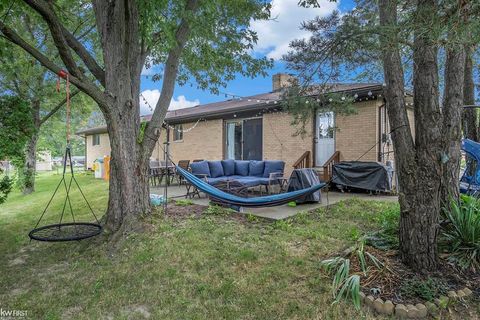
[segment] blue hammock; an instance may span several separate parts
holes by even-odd
[[[237,206],[246,207],[253,207],[276,206],[285,204],[318,191],[326,185],[326,183],[322,183],[300,190],[280,194],[250,198],[244,198],[230,194],[212,186],[203,180],[197,177],[191,173],[177,166],[176,167],[177,172],[183,176],[188,181],[197,188],[203,192],[224,203]]]

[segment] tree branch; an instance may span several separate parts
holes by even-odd
[[[57,75],[62,69],[50,60],[38,50],[29,44],[24,40],[13,30],[0,21],[0,31],[4,36],[8,40],[22,48],[32,56],[38,61],[45,67]],[[80,79],[73,75],[70,75],[69,78],[71,83],[91,97],[98,103],[101,108],[106,105],[107,97],[94,85]]]
[[[147,138],[143,141],[143,157],[149,157],[160,135],[160,131],[172,98],[182,51],[188,39],[190,28],[188,18],[182,18],[175,35],[176,44],[169,52],[165,66],[164,75],[160,97],[157,103],[151,120],[147,125],[144,136]],[[189,0],[186,5],[185,11],[193,13],[197,10],[199,4],[199,0]]]
[[[62,31],[65,36],[67,42],[70,47],[75,51],[77,55],[81,58],[85,65],[97,80],[105,87],[105,73],[101,66],[97,62],[81,43],[77,40],[73,34],[69,32],[66,28],[62,26]]]
[[[50,112],[41,119],[40,120],[40,125],[42,125],[52,116],[64,105],[66,104],[67,100],[65,97],[64,99],[57,104]],[[80,91],[78,90],[74,90],[70,95],[70,99],[77,95]]]
[[[67,43],[66,37],[64,33],[65,28],[60,22],[58,18],[55,13],[47,2],[40,0],[24,0],[29,6],[40,14],[48,25],[53,39],[62,60],[70,74],[71,74],[79,78],[83,78],[83,75],[79,69],[73,57],[69,47]]]

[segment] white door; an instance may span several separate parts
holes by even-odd
[[[316,160],[315,166],[323,166],[328,159],[334,154],[335,150],[335,129],[334,112],[323,112],[317,114],[317,118],[316,125],[317,123],[316,151]]]

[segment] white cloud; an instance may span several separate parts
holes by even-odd
[[[146,90],[142,92],[142,96],[147,100],[148,104],[144,101],[142,97],[140,97],[140,115],[144,115],[153,113],[149,106],[149,105],[153,108],[155,107],[158,100],[160,96],[160,90]],[[200,100],[196,99],[192,101],[188,100],[184,95],[180,95],[175,99],[174,97],[171,101],[169,108],[169,110],[176,110],[184,108],[192,107],[200,104]]]
[[[299,29],[303,21],[314,19],[317,16],[323,17],[327,16],[337,9],[340,1],[334,2],[327,0],[319,0],[320,8],[304,8],[298,6],[298,0],[273,0],[272,7],[271,17],[277,19],[265,21],[253,21],[251,25],[258,35],[258,42],[254,49],[257,53],[265,54],[268,58],[272,58],[276,60],[281,59],[282,55],[289,51],[288,45],[293,39],[306,38],[310,36],[308,32]]]

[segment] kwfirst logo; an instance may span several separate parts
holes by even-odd
[[[12,309],[12,310],[0,308],[0,320],[14,318],[23,318],[27,317],[28,313],[26,310],[16,310]]]

